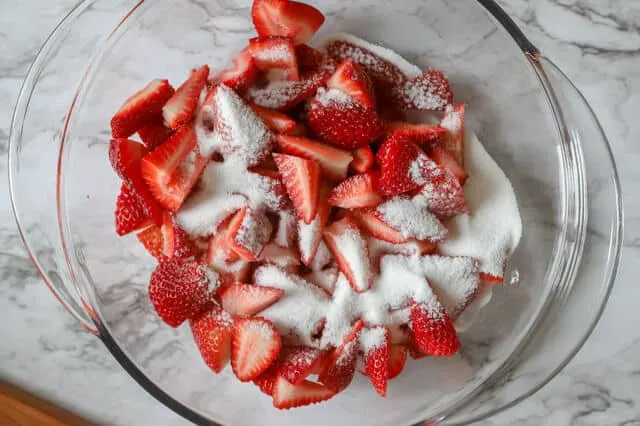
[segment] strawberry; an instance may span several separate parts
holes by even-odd
[[[268,108],[264,108],[253,104],[249,106],[262,120],[266,126],[275,133],[289,133],[297,127],[296,121],[292,119],[285,114]]]
[[[336,348],[330,356],[325,369],[318,374],[318,380],[333,392],[338,393],[348,387],[352,380],[356,369],[356,362],[359,349],[359,340],[364,324],[363,320],[358,320],[353,326],[349,333],[345,336],[341,345]]]
[[[299,80],[300,78],[294,44],[291,38],[280,36],[270,36],[263,38],[254,38],[250,40],[249,48],[255,64],[258,69],[266,73],[268,80]]]
[[[166,125],[171,129],[175,130],[191,120],[197,108],[201,93],[205,87],[209,74],[209,68],[206,64],[201,67],[193,70],[188,78],[176,91],[173,95],[166,103],[162,109],[162,114]]]
[[[403,236],[398,230],[388,225],[377,216],[375,209],[364,209],[355,212],[355,216],[362,228],[375,238],[395,244],[401,244],[407,242],[408,239]]]
[[[137,238],[143,245],[148,252],[159,261],[163,261],[164,257],[162,250],[163,248],[163,239],[161,229],[161,227],[156,225],[152,225],[137,234]]]
[[[284,378],[292,384],[297,385],[304,381],[309,375],[313,374],[324,361],[325,353],[318,349],[302,346],[294,346],[283,349],[278,364],[278,375]]]
[[[376,208],[376,216],[382,221],[397,231],[406,239],[426,240],[434,243],[438,243],[444,240],[447,235],[447,228],[426,208],[424,204],[407,196],[396,196],[387,200]]]
[[[117,138],[125,138],[130,136],[160,113],[164,105],[174,95],[174,90],[167,80],[161,80],[157,79],[152,81],[144,88],[128,98],[111,120],[112,137]]]
[[[268,243],[262,252],[258,260],[267,264],[270,264],[278,266],[286,270],[289,269],[295,269],[300,263],[299,256],[296,250],[292,248],[284,247],[278,245],[274,243]]]
[[[403,109],[411,109],[428,111],[437,110],[442,110],[453,101],[453,95],[446,76],[438,70],[430,69],[420,76],[406,81],[395,86],[391,91],[391,96],[396,106]]]
[[[328,201],[331,205],[345,209],[349,209],[369,207],[373,207],[384,201],[377,191],[378,183],[380,172],[374,171],[352,176],[343,181],[334,188],[329,197]]]
[[[294,247],[297,237],[297,220],[295,212],[290,210],[283,210],[278,213],[278,222],[277,229],[274,236],[274,242],[278,245],[282,247],[290,248]]]
[[[229,224],[229,231],[228,238],[231,249],[241,258],[250,262],[256,261],[258,257],[271,237],[273,229],[271,222],[263,212],[249,209],[246,207],[236,213]]]
[[[308,122],[311,129],[322,139],[339,147],[347,149],[354,149],[369,144],[382,135],[383,127],[382,121],[378,115],[375,108],[363,104],[338,89],[331,89],[327,90],[321,89],[311,103],[308,114]]]
[[[254,61],[253,57],[249,48],[247,47],[240,52],[233,60],[233,67],[226,69],[218,76],[219,82],[229,87],[234,90],[241,92],[247,89],[255,82],[258,77],[259,71]]]
[[[321,65],[325,59],[325,55],[320,51],[311,47],[306,44],[300,44],[295,47],[296,56],[298,60],[298,67],[301,73],[306,73],[316,71],[320,69]]]
[[[157,201],[165,207],[172,211],[176,211],[182,204],[197,181],[208,160],[199,154],[196,142],[196,135],[193,126],[183,126],[164,143],[143,158],[141,166],[143,177]]]
[[[429,241],[424,240],[426,241],[417,241],[415,242],[419,251],[419,254],[422,255],[432,254],[436,252],[437,250],[437,244]]]
[[[327,83],[328,89],[336,89],[341,91],[361,104],[373,108],[377,107],[372,83],[363,68],[356,64],[350,60],[345,59],[338,67]]]
[[[118,138],[110,140],[109,151],[109,159],[113,168],[121,179],[125,180],[129,179],[131,175],[137,173],[140,167],[140,162],[142,158],[147,152],[144,145],[132,140],[124,138]]]
[[[138,134],[148,152],[151,151],[168,139],[171,134],[173,133],[171,129],[167,128],[164,124],[162,116],[158,115],[155,119],[139,129],[138,130]]]
[[[450,152],[439,146],[436,146],[430,151],[429,156],[438,164],[446,170],[453,176],[463,185],[466,180],[468,176],[464,169],[460,165],[455,158]]]
[[[250,284],[235,284],[227,287],[222,290],[219,297],[223,309],[233,315],[244,317],[252,316],[277,302],[284,294],[283,289],[263,286],[258,286]]]
[[[412,306],[410,326],[413,341],[420,350],[424,353],[431,356],[450,356],[456,353],[460,347],[460,343],[457,336],[453,323],[443,307],[434,297],[434,303],[417,303]]]
[[[440,142],[441,138],[445,136],[447,132],[444,128],[436,125],[426,124],[414,124],[398,121],[386,122],[386,133],[388,137],[396,137],[408,139],[421,146],[429,147]]]
[[[235,211],[231,216],[223,221],[218,226],[214,235],[210,237],[205,258],[209,265],[215,265],[220,262],[229,263],[239,260],[240,258],[233,250],[230,241],[230,221],[236,215]]]
[[[324,15],[317,9],[307,4],[289,0],[254,0],[251,12],[254,25],[260,37],[277,36],[283,36],[292,38],[296,44],[306,43],[311,38],[324,22]]]
[[[197,250],[187,233],[178,226],[173,215],[169,212],[165,212],[161,231],[163,239],[163,247],[162,251],[164,256],[171,259],[172,258],[184,259],[194,257]]]
[[[367,328],[362,331],[360,338],[360,345],[364,353],[365,373],[370,379],[376,391],[382,396],[386,396],[387,384],[389,373],[390,349],[390,333],[387,327],[383,326],[378,326],[373,328]]]
[[[465,104],[459,104],[454,106],[450,105],[446,107],[444,115],[440,123],[441,128],[447,129],[445,137],[441,139],[442,146],[453,155],[459,165],[463,167],[464,163],[463,153],[464,151],[464,133],[465,111]]]
[[[135,231],[140,231],[154,223],[144,205],[131,185],[127,182],[122,182],[120,193],[117,198],[115,216],[116,233],[121,236],[128,234]]]
[[[451,217],[469,212],[462,187],[456,178],[446,171],[438,177],[431,180],[422,187],[416,198],[425,203],[429,211],[440,217]]]
[[[480,272],[480,278],[483,284],[492,285],[502,284],[504,281],[504,276],[498,276],[485,272]]]
[[[364,146],[359,148],[358,148],[353,151],[353,160],[350,164],[349,168],[356,173],[364,173],[370,170],[373,166],[375,159],[373,152],[369,146]]]
[[[324,175],[328,178],[335,181],[340,181],[346,177],[348,167],[353,159],[352,155],[348,152],[310,139],[292,136],[278,135],[276,141],[279,148],[284,153],[316,161],[321,168]]]
[[[273,389],[275,382],[277,378],[277,370],[274,365],[273,365],[256,378],[252,380],[255,385],[265,394],[271,396],[273,395]]]
[[[406,346],[398,344],[392,344],[389,349],[388,376],[388,381],[396,377],[401,373],[404,368],[406,362],[407,354],[407,350]]]
[[[238,379],[243,382],[247,382],[260,376],[278,357],[281,347],[281,338],[277,331],[271,322],[265,319],[259,318],[239,319],[234,326],[232,342],[231,363],[233,371]]]
[[[320,189],[318,208],[316,215],[310,224],[306,224],[303,220],[298,220],[297,228],[298,246],[300,253],[300,259],[306,266],[310,266],[314,260],[323,237],[322,232],[330,219],[331,211],[331,207],[327,201],[328,195],[330,191],[330,186],[323,182]]]
[[[349,216],[333,223],[324,230],[324,240],[337,262],[340,271],[345,275],[355,292],[360,293],[367,291],[370,287],[372,283],[370,273],[371,267],[366,242],[363,238],[353,217]]]
[[[231,351],[231,342],[233,331],[233,319],[231,315],[223,310],[219,306],[214,305],[211,311],[202,314],[190,321],[191,328],[194,339],[205,362],[214,372],[219,373],[223,370],[229,360]]]
[[[314,284],[322,289],[329,295],[333,295],[339,275],[339,272],[337,268],[328,268],[314,271],[304,276],[304,279]]]
[[[164,322],[173,327],[177,327],[186,320],[193,318],[202,312],[211,302],[218,284],[217,275],[212,271],[208,270],[206,266],[191,260],[172,259],[159,264],[152,273],[148,290],[150,299],[157,313]]]
[[[335,393],[321,384],[305,380],[300,383],[295,385],[291,383],[283,377],[277,377],[273,386],[273,399],[274,407],[281,409],[288,409],[313,404],[327,400],[333,397]]]
[[[273,157],[294,207],[299,218],[309,225],[314,218],[318,209],[321,169],[317,162],[313,160],[309,160],[294,156],[274,153]]]

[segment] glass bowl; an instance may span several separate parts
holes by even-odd
[[[616,275],[622,240],[622,212],[618,177],[607,140],[586,101],[563,73],[531,44],[502,10],[492,0],[313,1],[328,17],[321,33],[347,32],[391,47],[424,68],[435,67],[448,73],[458,102],[468,103],[468,128],[474,131],[511,180],[518,198],[524,226],[523,238],[507,272],[512,282],[495,288],[492,302],[482,310],[473,326],[461,334],[462,351],[454,358],[410,361],[403,375],[391,382],[387,399],[378,398],[361,376],[343,393],[327,403],[288,411],[276,411],[254,385],[238,383],[229,371],[214,376],[202,362],[187,325],[174,330],[162,324],[147,298],[146,285],[154,263],[134,236],[119,238],[114,231],[113,211],[120,184],[107,159],[110,117],[128,95],[158,76],[179,84],[193,66],[204,63],[220,69],[254,34],[247,0],[172,1],[85,0],[69,13],[44,44],[26,78],[16,106],[11,129],[9,167],[12,202],[21,233],[32,260],[55,295],[88,330],[98,336],[127,371],[151,394],[183,416],[199,424],[244,425],[264,424],[291,425],[405,425],[431,423],[463,424],[490,416],[532,394],[559,372],[582,346],[600,317]]]

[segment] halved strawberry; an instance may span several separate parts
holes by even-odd
[[[270,36],[268,37],[251,39],[249,46],[255,64],[257,68],[265,73],[268,80],[274,81],[279,80],[299,80],[300,76],[295,50],[294,44],[291,38],[280,36]]]
[[[129,182],[123,182],[116,203],[115,218],[116,232],[121,236],[128,234],[135,231],[139,231],[151,225],[154,223],[148,211]]]
[[[365,106],[375,108],[376,104],[375,95],[372,83],[363,68],[356,64],[350,60],[345,59],[338,67],[327,83],[327,87],[331,89],[336,89],[341,91]]]
[[[338,181],[346,178],[348,166],[353,160],[352,155],[347,151],[342,150],[314,140],[294,136],[278,135],[276,138],[277,145],[282,152],[304,158],[317,161],[324,175],[331,180]]]
[[[353,151],[353,160],[350,164],[350,169],[356,173],[364,173],[370,170],[373,166],[375,159],[373,152],[369,146],[364,146],[359,148],[358,148]]]
[[[364,321],[358,320],[353,326],[349,333],[345,336],[342,343],[331,354],[327,363],[325,370],[318,374],[318,380],[322,383],[329,389],[336,393],[340,392],[349,386],[353,378],[356,367],[356,362],[359,349],[359,340],[361,331],[364,327]]]
[[[245,207],[235,214],[231,220],[229,226],[229,232],[228,236],[231,249],[243,259],[251,262],[256,261],[258,257],[271,237],[273,226],[264,212],[258,211]]]
[[[318,210],[313,220],[310,224],[306,224],[303,220],[299,220],[297,227],[298,246],[300,253],[300,259],[306,266],[310,266],[314,260],[323,237],[323,231],[329,220],[331,212],[331,206],[326,202],[331,188],[324,182],[321,186],[318,204]]]
[[[113,169],[121,179],[125,180],[129,179],[132,174],[138,173],[140,166],[140,162],[147,151],[144,145],[132,140],[124,138],[117,138],[110,141],[109,150],[109,159]]]
[[[360,293],[367,291],[370,287],[372,283],[371,278],[371,267],[366,242],[363,238],[353,217],[349,216],[333,223],[324,230],[324,239],[327,245],[337,262],[339,269],[347,278],[355,292]]]
[[[388,381],[396,377],[401,373],[404,368],[406,362],[407,354],[407,350],[406,346],[399,344],[391,344],[389,351],[388,374]]]
[[[201,93],[205,87],[209,74],[209,68],[206,64],[201,67],[193,70],[188,78],[176,91],[173,95],[166,103],[162,109],[162,114],[166,125],[170,128],[175,130],[184,124],[191,120],[197,108]]]
[[[128,98],[111,120],[112,137],[117,138],[126,138],[133,134],[159,114],[165,104],[174,94],[174,90],[167,80],[156,79],[152,81],[144,88]]]
[[[200,314],[212,302],[218,283],[217,275],[202,264],[191,260],[171,259],[160,263],[151,274],[148,291],[151,302],[160,318],[171,327],[177,327],[186,320],[191,319]]]
[[[442,146],[453,155],[459,165],[463,167],[464,163],[463,153],[464,151],[464,133],[465,111],[465,104],[459,104],[454,106],[450,105],[446,107],[444,115],[440,123],[440,126],[445,129],[447,133],[445,137],[441,139]]]
[[[288,133],[295,129],[297,125],[296,121],[292,119],[285,114],[268,108],[264,108],[254,104],[249,105],[255,113],[259,116],[269,129],[276,133]]]
[[[323,358],[326,354],[322,350],[304,346],[293,346],[284,348],[278,361],[278,375],[284,378],[292,384],[299,384],[316,371],[319,365],[321,365],[325,362]]]
[[[202,314],[191,320],[190,324],[193,336],[205,363],[216,373],[220,373],[227,364],[229,360],[231,351],[231,343],[233,331],[233,325],[234,321],[231,315],[215,304],[211,311]]]
[[[298,67],[301,73],[306,73],[316,71],[320,68],[325,56],[322,52],[318,50],[313,48],[306,44],[300,44],[295,47],[296,51],[296,56],[298,60]]]
[[[308,224],[312,222],[317,212],[319,195],[321,170],[319,164],[315,161],[294,156],[274,153],[273,157],[294,207],[299,218]]]
[[[144,145],[149,152],[153,150],[158,146],[167,140],[173,131],[165,126],[162,116],[158,115],[155,119],[139,129],[138,134]]]
[[[271,322],[262,318],[248,318],[238,320],[234,326],[232,344],[231,363],[233,371],[238,379],[243,382],[247,382],[260,376],[278,357],[281,347],[281,337]]]
[[[352,176],[343,181],[334,188],[329,197],[328,201],[331,205],[345,209],[373,207],[383,202],[383,199],[377,191],[380,172],[376,171],[372,171]]]
[[[162,235],[161,226],[153,225],[136,234],[138,239],[149,253],[158,260],[161,261],[164,257],[162,250],[163,248],[163,239]]]
[[[463,189],[458,180],[448,172],[444,171],[439,177],[432,179],[420,189],[420,191],[416,197],[423,200],[418,202],[425,202],[429,211],[440,217],[452,217],[461,214],[469,213],[469,209],[465,199]]]
[[[363,209],[355,212],[354,214],[360,225],[360,226],[375,238],[395,244],[401,244],[409,241],[398,230],[388,225],[377,216],[375,209]]]
[[[436,356],[450,356],[456,353],[460,349],[460,344],[454,327],[452,322],[444,308],[434,297],[433,303],[417,303],[412,308],[410,325],[413,341],[420,350],[427,355]]]
[[[165,212],[161,231],[163,239],[163,254],[168,258],[173,258],[184,259],[194,257],[197,250],[193,242],[184,230],[179,227],[175,221],[173,214],[169,212]]]
[[[222,290],[219,297],[223,309],[233,315],[245,317],[252,316],[277,302],[284,294],[283,289],[263,286],[258,286],[250,284],[235,284],[227,287]]]
[[[287,409],[309,405],[328,400],[336,394],[321,384],[305,380],[300,383],[295,385],[291,383],[283,377],[277,377],[273,386],[273,399],[274,407],[281,409]]]
[[[305,43],[311,38],[324,22],[324,15],[317,9],[307,4],[289,0],[254,0],[251,13],[254,25],[260,37],[277,36],[291,37],[296,44]]]
[[[255,82],[258,77],[259,71],[255,63],[249,48],[247,47],[240,52],[233,60],[233,67],[225,70],[218,76],[219,82],[237,91],[241,92],[247,89]]]
[[[429,147],[440,142],[441,138],[445,136],[447,132],[443,127],[436,125],[420,123],[422,124],[415,124],[398,121],[386,122],[386,132],[389,137],[396,137],[408,139],[419,145]]]
[[[388,378],[389,376],[390,344],[390,334],[389,329],[385,326],[378,326],[371,328],[365,328],[362,332],[360,338],[360,345],[364,353],[365,374],[370,378],[376,392],[382,396],[386,396]]]
[[[429,155],[433,160],[450,173],[463,185],[468,176],[465,171],[457,161],[455,157],[450,152],[439,146],[435,146],[430,152]]]
[[[413,109],[427,111],[442,110],[453,101],[453,95],[446,76],[438,70],[430,69],[420,76],[406,81],[393,87],[391,94],[392,99],[396,106],[405,109]]]

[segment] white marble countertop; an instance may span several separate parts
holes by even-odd
[[[558,64],[583,92],[598,116],[611,142],[625,190],[626,232],[624,259],[617,283],[603,318],[589,341],[578,355],[560,375],[541,391],[523,403],[482,425],[640,425],[640,336],[636,326],[640,321],[638,276],[640,272],[640,216],[640,196],[633,191],[634,182],[640,184],[640,120],[636,117],[640,109],[640,2],[627,0],[502,0],[503,5],[544,53]],[[153,399],[122,370],[98,339],[87,333],[62,308],[41,281],[22,247],[10,210],[7,183],[3,177],[0,182],[0,308],[4,323],[0,328],[0,378],[11,381],[64,406],[99,424],[144,425],[179,425],[188,423]],[[11,112],[23,77],[38,48],[53,27],[77,0],[23,0],[16,2],[0,1],[0,122],[0,174],[6,175],[8,136]]]

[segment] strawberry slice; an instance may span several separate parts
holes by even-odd
[[[364,146],[359,148],[358,148],[353,151],[353,160],[349,167],[353,172],[358,173],[364,173],[370,170],[373,166],[375,159],[373,152],[369,146]]]
[[[233,60],[233,67],[224,70],[218,77],[219,82],[237,91],[241,92],[247,89],[258,79],[259,71],[255,63],[250,49],[247,47],[240,52]]]
[[[292,384],[283,377],[277,377],[273,386],[273,402],[275,407],[279,409],[287,409],[309,405],[328,400],[333,397],[335,393],[321,384],[305,380],[296,385]]]
[[[208,269],[205,265],[191,260],[171,259],[159,264],[152,273],[148,290],[150,300],[160,318],[171,327],[177,327],[186,320],[194,318],[210,305],[218,285],[218,278],[216,273]]]
[[[197,108],[201,93],[205,87],[209,74],[209,68],[206,64],[201,67],[193,70],[190,76],[176,91],[173,95],[166,103],[162,109],[162,114],[166,125],[170,128],[175,130],[191,120]]]
[[[453,155],[459,165],[463,167],[464,163],[463,153],[464,151],[464,133],[465,111],[465,104],[459,104],[454,106],[450,105],[446,107],[444,115],[439,125],[447,131],[446,136],[441,139],[442,146]]]
[[[129,182],[122,182],[120,193],[117,198],[115,216],[116,233],[121,236],[134,232],[142,230],[150,226],[154,223],[150,216],[149,212],[145,207],[142,201]]]
[[[372,108],[376,107],[375,95],[372,83],[363,68],[356,64],[352,61],[347,59],[341,63],[327,83],[328,89],[336,89],[341,91],[361,104]]]
[[[433,302],[414,304],[411,311],[411,320],[409,323],[412,334],[412,338],[418,349],[427,355],[434,356],[450,356],[455,354],[460,348],[460,344],[455,329],[451,320],[444,308],[434,297]]]
[[[250,40],[249,48],[257,68],[261,71],[265,72],[268,80],[299,80],[300,76],[294,43],[291,38],[280,36],[270,36],[263,38],[254,38]]]
[[[406,240],[413,239],[422,241],[425,240],[435,243],[439,243],[445,239],[447,234],[447,228],[420,202],[407,196],[396,196],[387,200],[376,208],[376,214],[378,218],[389,226],[398,231]]]
[[[273,395],[273,390],[275,382],[277,378],[277,370],[274,365],[273,365],[256,378],[252,380],[255,385],[265,394],[271,396]]]
[[[246,382],[256,378],[269,368],[269,367],[278,357],[281,347],[281,338],[277,331],[271,322],[262,318],[249,318],[238,320],[234,326],[232,342],[231,361],[233,372],[240,381]]]
[[[325,370],[319,373],[318,380],[333,392],[338,393],[348,387],[352,380],[356,369],[356,362],[359,349],[359,340],[361,331],[364,327],[364,321],[358,320],[353,326],[349,333],[345,336],[342,343],[331,354],[327,363]]]
[[[330,188],[326,183],[321,186],[319,198],[318,211],[311,224],[306,224],[303,220],[299,220],[297,227],[298,247],[300,251],[300,256],[301,260],[306,266],[310,266],[314,260],[323,237],[322,232],[329,220],[331,212],[331,207],[327,201]]]
[[[167,80],[156,79],[152,81],[144,88],[128,98],[111,120],[112,137],[117,138],[125,138],[130,136],[150,121],[161,112],[164,105],[174,95],[174,90]]]
[[[250,284],[237,284],[226,287],[220,292],[220,301],[223,309],[233,315],[245,317],[252,316],[277,302],[284,294],[283,289],[263,286],[258,286]]]
[[[462,187],[457,179],[448,172],[445,172],[422,187],[418,195],[414,198],[419,203],[424,203],[431,212],[440,217],[452,217],[461,214],[469,213],[469,209],[465,199]]]
[[[406,362],[407,354],[407,350],[406,346],[398,344],[392,344],[389,349],[388,376],[388,381],[398,376],[403,370]]]
[[[311,47],[306,44],[300,44],[295,47],[296,51],[296,56],[298,60],[298,67],[301,73],[305,73],[317,71],[320,69],[321,65],[325,59],[325,55],[320,51]]]
[[[197,250],[193,242],[184,230],[183,230],[178,226],[172,213],[165,211],[163,223],[161,230],[163,241],[163,247],[162,251],[164,256],[171,259],[172,258],[185,259],[194,257]]]
[[[296,250],[292,248],[284,247],[278,245],[274,243],[268,243],[265,247],[258,260],[264,263],[278,266],[285,270],[295,270],[300,264],[299,256]]]
[[[453,101],[453,94],[446,76],[438,70],[430,69],[420,76],[406,81],[393,87],[391,94],[392,99],[397,107],[404,109],[412,109],[424,111],[442,110]]]
[[[216,373],[220,373],[227,364],[230,358],[231,348],[231,342],[233,331],[233,319],[231,315],[223,310],[219,306],[214,305],[211,311],[204,313],[192,320],[190,323],[193,336],[203,359],[207,365]]]
[[[354,214],[361,227],[374,237],[387,242],[395,244],[401,244],[406,242],[409,240],[402,235],[399,231],[383,222],[376,213],[375,209],[365,209],[355,212]]]
[[[396,137],[410,140],[421,146],[429,147],[440,142],[443,137],[447,134],[447,130],[440,126],[429,124],[414,124],[398,121],[386,122],[386,132],[388,137]]]
[[[161,227],[156,225],[152,225],[137,234],[137,238],[143,245],[148,252],[159,261],[163,261],[164,257],[162,250],[163,250],[163,243],[164,245],[162,234]]]
[[[278,220],[277,229],[274,236],[274,243],[282,247],[290,248],[294,247],[297,239],[297,220],[295,212],[291,210],[283,210],[278,213]]]
[[[324,364],[325,353],[319,349],[303,346],[294,346],[283,349],[278,364],[278,375],[284,378],[292,384],[296,385],[301,383],[310,375],[317,371],[319,366]]]
[[[262,120],[269,129],[276,133],[288,133],[294,130],[297,126],[296,121],[292,119],[285,114],[268,108],[264,108],[254,104],[250,105],[250,107]]]
[[[437,146],[430,151],[429,156],[438,164],[446,170],[459,181],[462,186],[466,180],[468,176],[465,171],[457,161],[455,157],[448,151],[441,147]]]
[[[348,152],[310,139],[292,136],[278,135],[276,139],[277,144],[281,151],[288,154],[316,161],[321,168],[324,175],[331,180],[338,181],[342,180],[346,177],[348,168],[353,159],[352,155]]]
[[[328,200],[329,204],[340,208],[349,209],[369,207],[373,207],[383,202],[382,198],[377,191],[378,183],[380,172],[374,171],[352,176],[343,181],[334,188],[331,193]]]
[[[109,159],[113,168],[121,179],[126,180],[130,179],[131,176],[139,172],[140,162],[147,151],[144,145],[132,140],[124,138],[115,138],[110,141],[109,150]]]
[[[277,36],[283,36],[292,38],[296,44],[306,43],[311,38],[324,22],[324,15],[317,9],[307,4],[289,0],[254,0],[251,13],[254,25],[260,37]]]
[[[256,261],[267,243],[270,240],[273,229],[272,225],[268,218],[264,212],[249,209],[245,206],[230,220],[228,238],[231,249],[241,258],[250,262]]]
[[[321,170],[319,164],[315,161],[294,156],[274,153],[273,157],[294,207],[299,218],[308,224],[312,222],[318,210],[318,205],[320,184]]]
[[[231,216],[222,222],[217,228],[213,236],[209,239],[208,246],[205,258],[209,265],[215,265],[219,262],[233,262],[241,258],[233,251],[229,238],[230,232],[230,224],[231,220],[235,215],[235,211]]]
[[[376,391],[380,395],[384,397],[386,396],[389,373],[390,349],[390,333],[388,328],[384,326],[378,326],[371,328],[366,328],[361,332],[360,339],[360,345],[364,353],[365,373],[370,379]]]
[[[153,150],[167,140],[171,135],[173,133],[171,129],[167,128],[164,124],[162,116],[158,115],[155,119],[139,129],[138,134],[144,145],[149,152]]]
[[[370,260],[366,243],[353,217],[349,216],[333,223],[324,230],[324,239],[327,245],[337,262],[340,271],[345,275],[354,291],[358,293],[362,293],[368,290],[372,283],[370,271],[371,269]]]
[[[184,126],[173,135],[164,143],[142,159],[141,169],[143,177],[157,201],[171,211],[175,211],[180,207],[195,184],[208,161],[199,154],[196,144],[196,134],[192,126]]]

